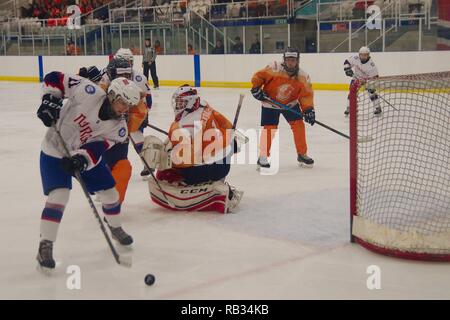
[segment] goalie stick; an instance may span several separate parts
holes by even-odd
[[[74,172],[76,178],[79,182],[87,199],[92,211],[99,222],[100,228],[110,248],[116,262],[120,265],[127,267],[131,267],[132,263],[131,256],[123,256],[119,255],[110,238],[108,234],[101,218],[98,212],[96,207],[91,198],[84,181],[81,176],[80,172],[78,170]],[[53,123],[52,126],[55,131],[56,131],[58,139],[59,139],[63,147],[67,157],[70,157],[70,153],[65,142],[62,137],[60,132],[56,127],[55,123]]]

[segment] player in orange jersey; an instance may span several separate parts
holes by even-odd
[[[312,167],[315,161],[307,155],[307,147],[304,121],[312,125],[315,123],[315,115],[312,89],[309,76],[306,72],[299,68],[299,59],[300,55],[298,50],[294,48],[288,48],[283,55],[283,62],[273,62],[263,69],[255,73],[252,78],[252,87],[251,92],[256,99],[262,101],[261,126],[265,127],[261,134],[259,156],[258,163],[259,167],[269,168],[270,164],[268,158],[270,155],[271,143],[278,127],[280,114],[282,115],[290,125],[293,133],[297,154],[297,159],[300,165],[308,167]],[[267,97],[290,107],[292,111],[279,108],[268,102]]]

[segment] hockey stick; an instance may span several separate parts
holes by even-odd
[[[237,123],[242,105],[244,97],[244,95],[240,93],[238,105],[236,111],[232,126],[232,130],[235,132],[237,131],[236,128]],[[236,137],[239,133],[240,137],[244,137],[244,144],[248,143],[249,139],[248,137],[238,131],[238,133],[235,133]]]
[[[266,98],[266,101],[273,105],[274,105],[285,110],[291,111],[292,112],[302,117],[303,117],[303,114],[291,108],[286,105],[280,103],[272,99],[268,98]],[[339,131],[324,124],[317,120],[315,120],[315,123],[345,138],[349,139],[351,138],[347,135]]]
[[[133,138],[129,134],[129,138],[132,143],[135,150],[138,155],[146,168],[150,173],[152,177],[156,183],[162,194],[164,198],[168,204],[171,208],[176,208],[176,206],[169,200],[155,176],[152,170],[145,159],[137,149],[136,144]]]
[[[150,124],[147,125],[147,126],[155,130],[168,136],[168,132],[165,131],[157,127]]]
[[[131,267],[132,263],[131,256],[120,256],[116,250],[108,234],[101,218],[96,208],[88,191],[85,183],[81,176],[80,172],[77,169],[74,174],[76,178],[79,182],[87,199],[92,210],[100,225],[100,227],[107,242],[115,259],[118,264],[127,267]],[[55,122],[51,125],[56,132],[59,139],[63,147],[67,157],[70,157],[70,153],[65,142],[62,137],[60,132],[56,127]]]
[[[304,117],[302,113],[295,110],[270,98],[266,98],[265,102],[266,101],[273,105],[278,107],[282,109],[290,111],[302,117]],[[349,136],[325,124],[317,120],[314,122],[321,126],[349,140],[350,138]],[[368,142],[373,140],[373,138],[369,137],[360,137],[358,140],[361,142]]]
[[[233,130],[237,129],[236,128],[237,123],[239,116],[243,101],[245,95],[241,94],[240,93],[238,105],[235,115],[232,127]]]
[[[391,107],[395,110],[398,111],[400,110],[395,107],[389,102],[379,94],[377,94],[379,97]]]

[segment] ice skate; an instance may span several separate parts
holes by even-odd
[[[53,242],[48,240],[42,240],[39,245],[39,248],[37,258],[39,265],[43,270],[53,270],[55,267],[55,261],[53,258]]]
[[[257,165],[258,165],[257,170],[259,170],[261,168],[268,168],[266,169],[270,168],[270,164],[267,157],[265,156],[261,156],[258,158]]]
[[[306,155],[301,155],[299,154],[297,158],[298,163],[299,161],[299,166],[308,168],[312,168],[314,164],[314,160],[305,154]]]

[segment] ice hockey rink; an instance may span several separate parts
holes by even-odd
[[[157,206],[150,201],[147,184],[139,175],[142,165],[133,150],[129,154],[134,170],[122,210],[125,230],[133,236],[135,241],[132,251],[126,251],[133,259],[133,267],[128,269],[116,264],[80,187],[75,181],[53,251],[57,264],[56,271],[50,276],[37,271],[36,253],[38,248],[40,216],[45,200],[42,191],[39,169],[40,144],[46,129],[35,114],[40,102],[40,84],[0,82],[0,102],[2,114],[0,121],[1,213],[0,220],[0,299],[450,299],[450,275],[448,263],[415,262],[377,255],[349,242],[349,144],[347,140],[317,125],[307,126],[308,154],[315,159],[314,169],[298,168],[296,161],[296,153],[289,126],[284,120],[280,120],[280,167],[277,175],[261,175],[254,164],[234,165],[227,180],[245,193],[237,214],[197,213],[173,213]],[[232,120],[240,93],[246,93],[238,124],[242,129],[259,128],[260,107],[246,89],[199,88],[201,97]],[[348,121],[344,116],[347,91],[315,91],[316,119],[348,134]],[[174,88],[163,87],[153,93],[154,104],[150,114],[150,123],[166,130],[173,118],[170,98]],[[81,289],[67,289],[68,267],[75,265],[81,269]],[[369,266],[379,266],[381,289],[368,290]],[[144,276],[149,273],[156,275],[156,283],[150,287],[145,285]],[[160,134],[147,127],[145,134]]]

